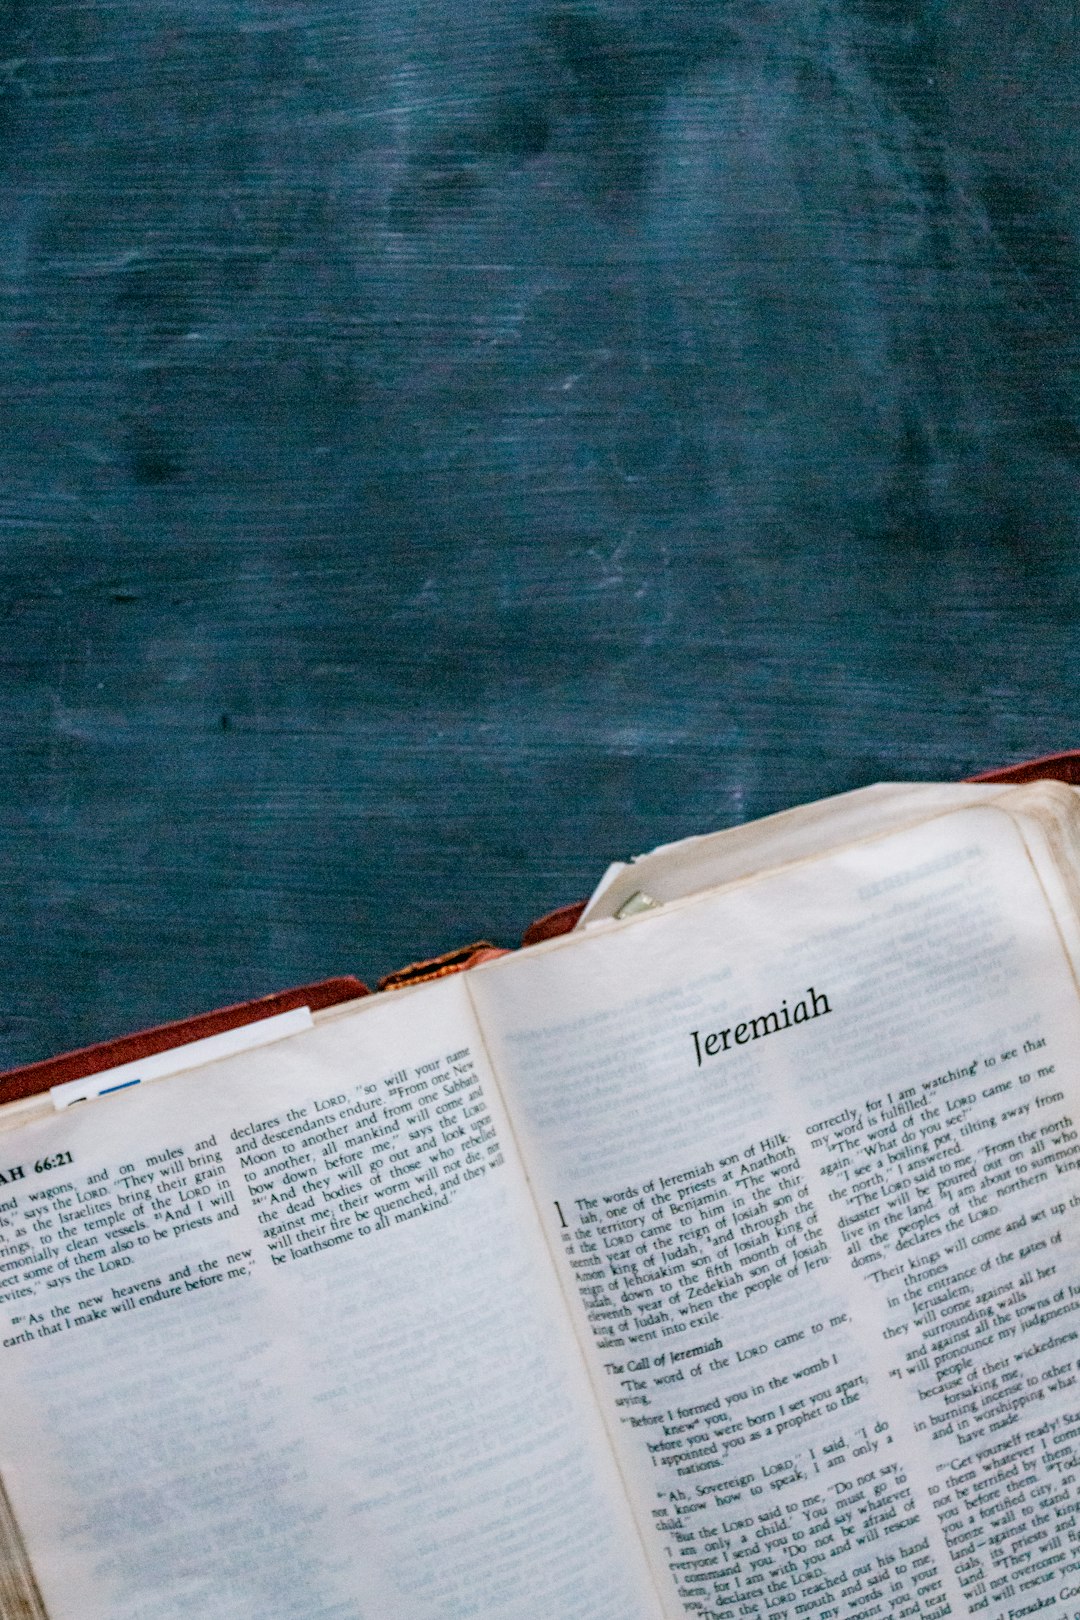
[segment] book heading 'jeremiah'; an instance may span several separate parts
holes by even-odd
[[[731,1049],[732,1045],[740,1045],[812,1020],[831,1011],[827,996],[809,986],[804,997],[789,1011],[786,999],[781,1003],[780,1009],[754,1016],[729,1028],[702,1035],[697,1029],[691,1032],[698,1067],[702,1067],[704,1058],[716,1056]]]

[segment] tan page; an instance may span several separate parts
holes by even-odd
[[[643,893],[658,904],[757,875],[764,870],[819,856],[865,838],[879,836],[956,809],[995,802],[1005,790],[992,784],[882,783],[804,805],[753,822],[663,845],[628,862],[614,862],[595,890],[577,926],[612,917],[634,896]]]
[[[466,1614],[480,1620],[657,1620],[658,1604],[460,979],[370,1002],[274,1046],[41,1120],[0,1136],[0,1478],[29,1552],[48,1620],[171,1620],[195,1614],[228,1620],[430,1620]],[[25,1620],[14,1574],[0,1586],[3,1620]]]
[[[1069,957],[1022,827],[1000,808],[979,808],[557,942],[474,973],[471,983],[605,1411],[672,1616],[946,1616],[1080,1613],[1080,1338],[1080,1139],[1077,1132],[1080,1005]]]

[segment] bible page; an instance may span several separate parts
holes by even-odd
[[[0,1133],[0,1485],[27,1549],[47,1620],[171,1620],[197,1613],[218,1620],[537,1620],[657,1620],[658,1602],[460,979],[372,1000],[275,1045]]]
[[[621,907],[642,893],[657,905],[743,879],[796,861],[815,858],[865,838],[898,831],[948,811],[994,802],[1005,792],[1000,785],[964,783],[879,783],[773,814],[765,818],[669,843],[626,862],[613,863],[594,891],[576,925],[579,930],[595,921],[619,916]]]
[[[922,826],[622,922],[607,923],[477,971],[470,984],[603,1409],[671,1617],[867,1620],[882,1614],[928,1620],[959,1614],[1080,1616],[1080,1140],[1077,1133],[1080,1004],[1070,962],[1029,847],[1013,817],[992,807],[960,810]]]

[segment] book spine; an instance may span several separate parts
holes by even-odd
[[[0,1620],[49,1620],[48,1613],[41,1595],[23,1537],[2,1479],[0,1477]]]

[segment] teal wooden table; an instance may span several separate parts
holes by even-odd
[[[331,972],[368,976],[479,935],[511,943],[535,913],[585,892],[611,857],[881,778],[949,777],[1078,741],[1077,545],[1078,37],[1067,1],[957,0],[556,5],[244,0],[94,6],[13,3],[0,21],[0,356],[0,601],[2,605],[0,1059],[9,1062]]]

